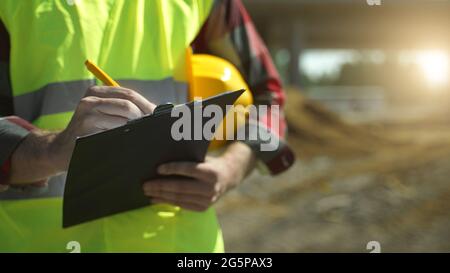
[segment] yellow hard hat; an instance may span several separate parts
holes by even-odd
[[[189,87],[189,96],[190,100],[201,98],[207,98],[221,93],[227,91],[233,91],[241,89],[247,90],[238,98],[234,105],[241,105],[245,107],[253,104],[253,99],[252,94],[240,73],[235,66],[226,60],[215,56],[204,54],[192,54],[192,49],[188,47],[186,55],[186,62]],[[231,134],[235,134],[236,128],[240,125],[244,124],[247,116],[247,111],[237,111],[235,114],[234,132],[226,132],[225,119],[217,130],[216,136],[221,133],[224,139]],[[210,145],[210,149],[217,148],[225,144],[225,140],[220,140],[214,139]]]

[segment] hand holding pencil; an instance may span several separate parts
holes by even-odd
[[[120,85],[115,81],[104,71],[92,62],[86,59],[85,64],[88,70],[99,80],[103,82],[105,86],[94,86],[88,89],[86,96],[89,96],[102,98],[118,107],[120,103],[125,109],[120,110],[117,114],[111,113],[111,115],[123,116],[129,119],[139,118],[134,115],[138,113],[140,117],[143,114],[151,114],[156,106],[150,102],[137,92],[133,90],[120,87]]]
[[[57,134],[52,149],[55,154],[55,168],[59,171],[63,171],[67,170],[71,154],[77,137],[86,135],[118,127],[125,124],[130,120],[142,117],[143,115],[152,113],[156,105],[150,102],[137,92],[122,87],[102,70],[91,62],[86,60],[86,67],[100,80],[107,86],[92,86],[88,88],[83,98],[80,100],[68,125],[61,133]]]

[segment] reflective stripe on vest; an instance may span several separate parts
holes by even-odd
[[[87,89],[91,86],[95,84],[95,80],[84,80],[56,83],[49,84],[39,90],[14,97],[14,104],[15,114],[31,122],[36,120],[42,116],[74,111],[80,100],[84,95]],[[118,80],[119,84],[124,87],[132,89],[137,91],[150,101],[156,104],[168,102],[177,103],[187,102],[188,92],[187,84],[183,82],[177,82],[171,78],[161,80],[154,81],[146,80]],[[48,126],[44,129],[62,129],[60,128],[48,128]]]
[[[91,59],[125,87],[139,89],[146,97],[158,102],[172,100],[177,103],[186,100],[186,80],[184,58],[185,49],[193,40],[210,12],[213,0],[100,0],[96,1],[36,0],[32,1],[0,0],[0,18],[8,30],[11,39],[10,74],[16,114],[29,120],[39,127],[47,129],[62,129],[67,125],[77,104],[89,85],[93,84],[92,76],[83,65],[85,59]],[[155,205],[108,217],[63,230],[61,222],[62,201],[61,197],[51,198],[54,184],[48,188],[19,200],[20,193],[0,202],[0,252],[32,251],[67,252],[66,246],[69,241],[80,242],[82,252],[136,251],[141,252],[205,252],[224,251],[220,229],[213,208],[199,214],[167,205]],[[56,192],[61,193],[63,183],[56,181]]]

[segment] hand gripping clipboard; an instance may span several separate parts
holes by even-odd
[[[149,198],[143,195],[142,181],[157,178],[156,167],[163,163],[174,161],[188,161],[203,162],[210,142],[203,137],[199,140],[174,140],[171,135],[171,127],[178,117],[171,117],[171,111],[174,106],[170,104],[157,106],[153,114],[131,121],[125,125],[109,130],[91,135],[77,138],[75,147],[71,159],[66,181],[63,203],[63,227],[66,228],[86,222],[119,213],[143,207],[149,205]],[[222,109],[225,118],[226,105],[232,105],[245,90],[226,92],[201,101],[201,107],[213,104],[217,105]],[[200,105],[198,101],[185,104],[191,111],[191,132],[194,133],[194,118],[193,109]],[[211,118],[202,117],[204,125]]]

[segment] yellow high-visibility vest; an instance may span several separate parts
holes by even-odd
[[[184,102],[188,99],[185,68],[185,50],[196,36],[211,10],[213,0],[80,0],[76,1],[58,0],[0,0],[0,19],[5,25],[9,33],[11,42],[10,73],[14,103],[15,114],[32,122],[41,129],[60,130],[66,127],[72,116],[75,108],[89,86],[98,83],[83,65],[84,60],[89,59],[98,64],[123,86],[140,91],[145,97],[156,103],[171,102]],[[13,192],[0,198],[0,252],[69,252],[66,246],[73,241],[79,243],[82,252],[223,252],[223,243],[220,229],[214,209],[199,213],[168,205],[154,205],[90,222],[66,229],[62,229],[62,192],[64,177],[57,177],[51,180],[49,189],[40,189],[35,192]]]

